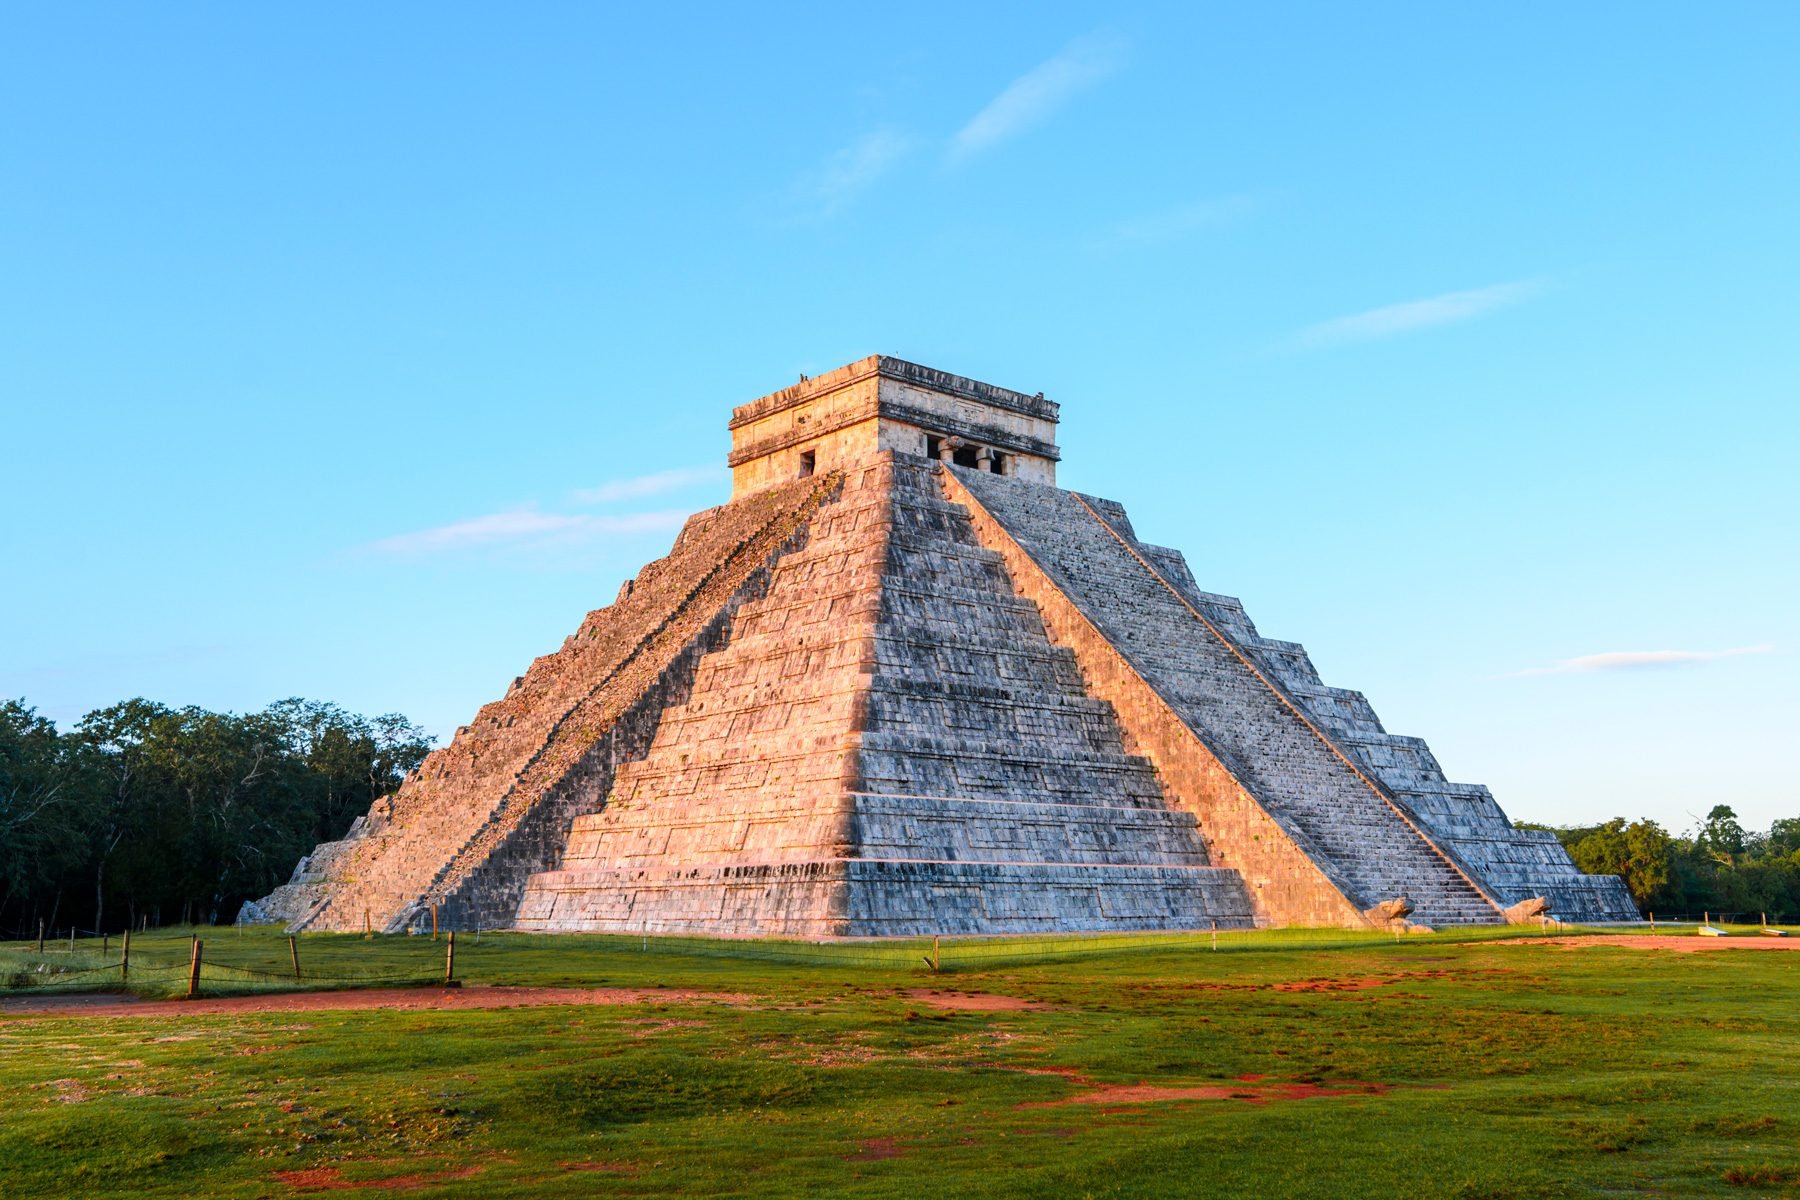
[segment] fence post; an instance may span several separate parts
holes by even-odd
[[[934,974],[939,973],[941,960],[940,957],[940,942],[939,935],[934,935],[933,940],[932,969]]]
[[[192,999],[197,997],[202,964],[202,949],[203,943],[195,936],[192,946],[188,993],[187,998]]]
[[[290,955],[295,983],[301,982],[301,972],[297,949],[296,937],[289,935]]]
[[[432,923],[432,940],[435,942],[438,938],[438,906],[435,902],[431,907]]]
[[[1211,932],[1211,947],[1214,952],[1218,949],[1217,936],[1217,926],[1216,919],[1210,920]]]
[[[372,939],[372,930],[369,909],[365,907],[364,915],[365,917],[365,940]]]
[[[1650,931],[1654,934],[1655,932],[1655,919],[1653,909],[1649,914]]]
[[[102,956],[103,959],[109,955],[110,949],[110,934],[102,932],[103,939]]]
[[[74,953],[76,940],[76,928],[72,923],[71,927],[69,943],[69,951],[71,955]]]
[[[121,974],[122,985],[128,981],[129,973],[130,938],[130,930],[128,926],[123,935]]]
[[[40,956],[44,953],[45,939],[45,921],[40,917],[39,925],[37,951]]]
[[[454,982],[454,938],[455,932],[453,928],[448,932],[447,941],[445,976],[445,986],[452,986]]]

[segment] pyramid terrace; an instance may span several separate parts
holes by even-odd
[[[833,936],[1228,928],[1257,925],[1436,926],[1536,919],[1636,920],[1637,912],[1619,878],[1581,875],[1551,833],[1515,828],[1483,786],[1450,781],[1422,739],[1388,733],[1363,695],[1321,681],[1301,644],[1263,637],[1235,598],[1201,589],[1178,551],[1141,542],[1119,503],[1057,488],[1057,403],[878,355],[738,406],[730,419],[733,499],[691,518],[671,548],[529,668],[341,839],[320,846],[245,916],[304,929],[515,927],[527,930]]]

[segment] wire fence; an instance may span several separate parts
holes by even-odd
[[[135,945],[127,938],[102,935],[81,941],[66,939],[56,943],[0,945],[0,996],[95,992],[129,993],[150,998],[238,995],[269,991],[322,990],[414,985],[447,982],[445,944],[437,950],[374,944],[350,963],[342,952],[332,954],[323,968],[303,964],[300,939],[242,938],[222,929],[210,936],[141,938]]]
[[[108,934],[0,943],[0,997],[118,991],[156,998],[441,984],[534,982],[547,971],[564,984],[599,983],[633,960],[718,959],[880,973],[954,973],[1143,954],[1171,955],[1372,948],[1394,941],[1409,946],[1601,933],[1653,932],[1650,925],[1571,926],[1549,921],[1528,926],[1458,927],[1427,933],[1321,928],[1247,929],[1130,933],[957,936],[846,939],[724,938],[669,934],[625,935],[532,934],[503,932],[435,938],[407,935],[309,934],[291,938],[269,928],[141,931],[134,941]],[[1704,917],[1683,924],[1658,918],[1655,933],[1696,933],[1707,929]],[[1753,922],[1732,927],[1740,934],[1775,933]]]

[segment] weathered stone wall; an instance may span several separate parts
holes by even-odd
[[[267,916],[300,929],[400,928],[422,918],[433,901],[447,900],[522,827],[560,824],[562,809],[593,793],[579,784],[579,766],[622,715],[659,686],[680,686],[663,678],[743,591],[755,591],[758,576],[836,484],[827,478],[795,481],[693,519],[671,552],[624,586],[615,605],[592,613],[558,652],[538,659],[501,700],[487,706],[443,748],[432,753],[396,794],[379,801],[342,842],[321,845],[297,870],[294,880],[259,904]],[[526,823],[540,802],[552,794],[563,797],[560,808]],[[642,710],[646,717],[663,710],[652,702]],[[556,790],[573,771],[576,777],[563,792]],[[496,888],[497,873],[488,872],[486,887]]]
[[[1136,543],[1161,573],[1299,706],[1342,752],[1390,791],[1394,799],[1505,906],[1539,896],[1548,900],[1551,913],[1570,921],[1636,920],[1639,914],[1623,881],[1615,876],[1582,875],[1552,832],[1515,828],[1485,787],[1450,782],[1423,739],[1388,733],[1363,694],[1324,685],[1302,644],[1262,637],[1237,599],[1200,590],[1182,556],[1175,550]],[[1133,536],[1121,510],[1108,518],[1122,533]]]
[[[1059,409],[1055,403],[885,356],[873,356],[801,382],[734,409],[731,425],[734,497],[794,478],[802,472],[802,455],[811,455],[814,470],[840,469],[879,451],[926,455],[928,435],[958,436],[1010,455],[1009,473],[1038,482],[1053,483],[1060,452],[1054,441]]]
[[[1110,702],[1131,747],[1154,763],[1169,804],[1196,815],[1213,863],[1238,869],[1262,924],[1362,925],[1361,905],[1347,894],[1349,881],[1332,879],[1329,862],[1305,849],[1306,834],[1283,825],[1251,796],[1110,639],[963,482],[962,473],[951,471],[943,483],[947,496],[966,505],[981,542],[1001,554],[1016,590],[1038,607],[1052,641],[1073,651],[1089,694]]]
[[[1107,502],[952,468],[954,484],[1041,568],[1047,584],[1069,600],[1089,625],[1180,720],[1195,740],[1357,911],[1404,895],[1427,924],[1498,921],[1499,909],[1463,872],[1318,733],[1293,706],[1161,579],[1124,533],[1108,523],[1123,520],[1122,510]],[[1218,859],[1238,866],[1256,884],[1245,856],[1262,849],[1253,815],[1200,812],[1201,824]],[[1272,919],[1289,924],[1318,919],[1320,899],[1299,886],[1304,870],[1280,880],[1294,894],[1271,897],[1268,884],[1259,892]],[[1139,741],[1157,731],[1156,723],[1120,708],[1126,726]],[[1177,765],[1158,763],[1167,783]],[[1230,794],[1222,786],[1209,791],[1215,802]],[[1098,671],[1106,656],[1096,650],[1089,655]]]
[[[665,714],[649,756],[620,770],[607,808],[577,821],[561,868],[534,877],[519,914],[522,928],[850,935],[1084,929],[1232,927],[1252,920],[1249,900],[1236,873],[1210,866],[1191,814],[1169,811],[1149,763],[1126,752],[1110,705],[1084,696],[1071,654],[1050,645],[1035,606],[1015,596],[999,555],[978,545],[965,510],[939,497],[932,463],[884,453],[847,479],[843,498],[813,522],[809,546],[778,564],[767,595],[740,608],[727,646],[701,662],[691,701]]]

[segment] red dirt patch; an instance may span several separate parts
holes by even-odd
[[[1151,1084],[1097,1084],[1071,1069],[1031,1072],[1052,1073],[1088,1086],[1089,1090],[1057,1100],[1020,1104],[1020,1108],[1058,1107],[1076,1104],[1091,1105],[1122,1105],[1194,1100],[1234,1100],[1254,1104],[1265,1104],[1276,1101],[1380,1095],[1391,1090],[1390,1085],[1352,1080],[1323,1083],[1290,1082],[1264,1083],[1261,1075],[1242,1075],[1230,1084],[1173,1085]]]
[[[1496,946],[1527,947],[1577,948],[1583,946],[1613,946],[1645,950],[1670,950],[1682,953],[1743,949],[1766,950],[1800,950],[1800,939],[1768,937],[1752,934],[1721,937],[1704,937],[1692,934],[1678,935],[1582,935],[1512,939],[1488,943]]]
[[[906,1153],[893,1138],[877,1138],[863,1141],[858,1152],[845,1156],[846,1161],[872,1161],[896,1158]]]
[[[440,1172],[422,1173],[363,1180],[343,1179],[341,1168],[330,1167],[293,1171],[274,1172],[275,1179],[301,1191],[380,1189],[389,1191],[410,1190],[434,1184],[468,1178],[482,1171],[481,1165]]]
[[[900,993],[908,998],[942,1010],[980,1012],[1017,1011],[1034,1011],[1046,1009],[1048,1005],[1012,996],[988,993],[949,992],[930,989],[914,989]]]
[[[754,996],[673,988],[472,987],[452,988],[388,988],[348,991],[302,992],[196,1000],[140,1001],[129,997],[109,996],[104,1003],[93,1003],[89,997],[41,997],[0,1000],[0,1015],[80,1015],[109,1016],[213,1015],[252,1012],[388,1009],[397,1010],[461,1010],[556,1005],[619,1005],[686,1002],[736,1004],[752,1004]]]
[[[1402,976],[1387,977],[1367,977],[1338,979],[1322,978],[1288,982],[1273,985],[1273,990],[1281,992],[1309,992],[1360,991],[1394,984],[1402,981]]]

